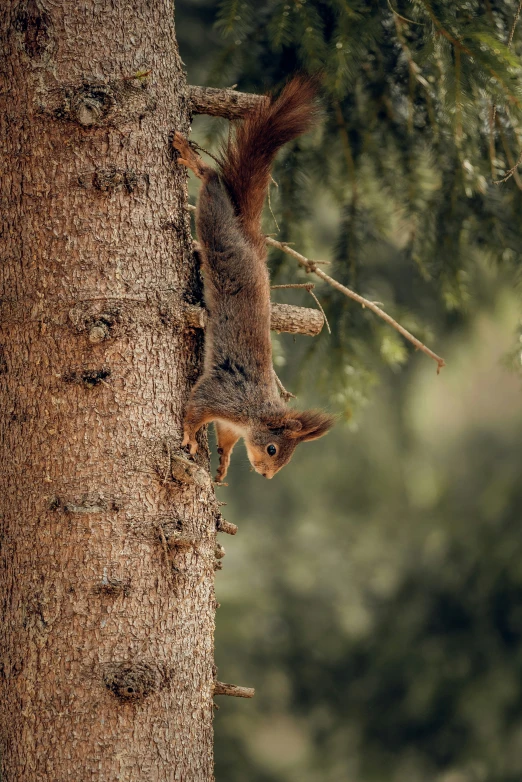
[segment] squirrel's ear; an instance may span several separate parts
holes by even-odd
[[[286,424],[285,420],[283,416],[280,416],[264,420],[268,428],[268,429],[274,432],[274,434],[281,434],[284,430]]]
[[[297,418],[289,418],[285,420],[284,425],[285,430],[292,433],[297,433],[301,432],[302,428],[302,422]]]
[[[299,428],[292,429],[290,436],[298,439],[303,442],[317,439],[325,435],[334,424],[335,418],[328,414],[321,411],[311,410],[306,411],[293,412],[293,424],[299,424]]]

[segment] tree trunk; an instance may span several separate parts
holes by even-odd
[[[188,102],[175,39],[172,8],[168,0],[2,0],[0,114],[3,257],[1,270],[0,403],[2,408],[0,502],[2,516],[1,749],[3,782],[121,780],[205,782],[212,779],[214,564],[217,507],[208,470],[208,454],[202,441],[197,470],[179,459],[184,402],[198,371],[201,337],[184,319],[184,303],[195,304],[199,285],[192,254],[189,219],[184,209],[185,177],[169,157],[168,132],[173,128],[188,132]]]

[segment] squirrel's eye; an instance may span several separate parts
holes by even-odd
[[[275,445],[271,444],[269,445],[268,445],[266,450],[267,450],[268,455],[273,456],[276,454],[277,450]]]

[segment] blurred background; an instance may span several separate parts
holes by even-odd
[[[278,88],[294,70],[321,71],[323,116],[317,130],[284,150],[276,167],[265,229],[310,257],[331,261],[328,273],[381,305],[447,361],[442,372],[378,318],[319,282],[315,290],[333,328],[316,339],[283,335],[274,340],[275,366],[286,387],[298,395],[298,406],[320,405],[339,415],[339,424],[329,436],[298,450],[291,464],[268,483],[251,471],[242,445],[234,454],[227,487],[219,489],[224,518],[239,525],[237,537],[222,539],[228,553],[217,577],[216,659],[220,679],[257,688],[254,700],[219,698],[215,719],[217,782],[519,782],[522,778],[522,497],[521,312],[522,182],[518,174],[522,97],[520,2],[313,2],[179,0],[175,6],[178,40],[190,83],[258,92]],[[214,153],[228,123],[197,116],[192,138]],[[269,260],[274,283],[310,281],[289,258],[274,253]],[[274,300],[316,306],[306,292],[274,291]]]

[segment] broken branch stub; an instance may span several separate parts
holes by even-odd
[[[271,303],[271,329],[276,332],[297,333],[316,337],[322,330],[324,323],[324,315],[318,310],[286,304]],[[186,321],[190,327],[204,329],[209,315],[204,308],[193,305],[188,305],[185,310]]]

